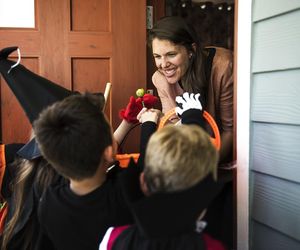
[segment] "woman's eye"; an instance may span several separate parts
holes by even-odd
[[[162,57],[158,55],[154,55],[155,60],[156,59],[160,59]]]
[[[174,53],[171,53],[167,55],[170,57],[174,57],[178,54]]]

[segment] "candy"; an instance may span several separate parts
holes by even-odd
[[[143,88],[139,88],[138,90],[137,88],[136,95],[139,97],[143,97],[145,93],[145,90]]]

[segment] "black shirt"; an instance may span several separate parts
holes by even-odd
[[[132,222],[132,218],[125,204],[123,197],[121,188],[118,181],[118,177],[107,179],[101,186],[90,193],[86,195],[79,196],[73,193],[70,189],[69,184],[65,184],[49,188],[40,203],[39,215],[39,219],[43,229],[56,249],[67,250],[83,249],[88,250],[97,248],[109,226],[127,224]]]
[[[98,188],[86,195],[80,196],[73,193],[70,189],[69,184],[65,184],[52,186],[47,190],[40,203],[39,212],[39,219],[44,234],[41,236],[38,249],[75,250],[94,250],[98,249],[100,243],[108,228],[112,226],[125,225],[133,223],[133,219],[126,202],[124,196],[121,183],[121,179],[128,173],[135,172],[137,179],[142,170],[146,145],[150,136],[156,128],[156,124],[149,122],[145,122],[142,126],[140,149],[140,156],[138,165],[130,165],[124,170],[116,171],[107,177],[106,181]]]

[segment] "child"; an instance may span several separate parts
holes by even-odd
[[[115,146],[112,134],[112,130],[102,110],[104,103],[104,96],[87,94],[81,95],[72,95],[54,104],[43,111],[38,119],[34,123],[34,132],[42,154],[51,164],[56,171],[68,179],[69,183],[51,187],[47,190],[40,203],[39,217],[44,236],[41,240],[40,249],[46,249],[51,243],[55,249],[86,249],[97,249],[108,226],[132,223],[132,217],[124,200],[118,174],[107,172],[108,168],[114,160]],[[155,111],[149,119],[157,122],[158,115]]]
[[[153,250],[187,250],[211,249],[220,250],[224,249],[223,245],[206,234],[201,232],[205,223],[200,221],[206,210],[205,209],[221,189],[222,185],[216,182],[218,154],[211,142],[207,133],[200,127],[192,124],[202,124],[202,108],[198,95],[184,93],[182,98],[177,96],[176,100],[181,106],[176,108],[177,114],[181,114],[182,122],[190,125],[167,126],[151,136],[146,151],[144,170],[140,177],[141,192],[134,188],[132,177],[128,175],[127,180],[123,182],[129,204],[135,219],[135,225],[127,227],[110,228],[100,246],[100,250],[112,249],[117,250]],[[142,110],[138,117],[142,119],[146,111]]]
[[[47,187],[52,183],[57,183],[59,179],[63,180],[50,165],[46,160],[40,157],[30,160],[19,158],[17,157],[13,163],[7,166],[6,172],[13,171],[15,176],[12,179],[10,183],[4,184],[3,188],[12,187],[11,194],[6,199],[8,203],[8,214],[7,216],[3,234],[1,236],[1,249],[4,250],[8,249],[11,250],[25,250],[36,249],[36,243],[37,245],[40,230],[40,226],[37,220],[37,212],[38,201]]]

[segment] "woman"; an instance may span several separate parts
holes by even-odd
[[[212,115],[216,121],[220,130],[222,145],[220,151],[220,162],[223,163],[232,161],[233,125],[233,99],[232,54],[229,50],[215,47],[211,47],[203,49],[199,39],[194,29],[190,26],[180,17],[165,17],[158,21],[149,32],[148,37],[148,42],[152,50],[157,70],[152,77],[153,83],[157,89],[162,105],[163,114],[176,107],[175,97],[186,91],[192,93],[201,93],[204,109]]]

